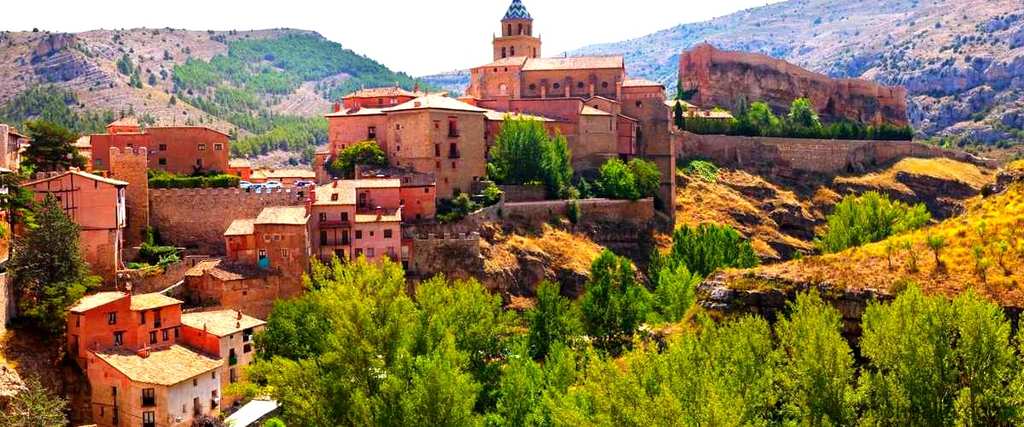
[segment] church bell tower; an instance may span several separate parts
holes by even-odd
[[[513,0],[501,22],[501,37],[494,37],[493,42],[495,61],[505,58],[514,57],[540,58],[541,54],[541,38],[533,36],[533,19],[520,0]]]

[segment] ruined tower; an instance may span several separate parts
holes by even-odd
[[[124,229],[124,246],[133,247],[141,245],[145,232],[149,226],[149,199],[147,170],[148,166],[148,153],[146,148],[127,148],[121,150],[113,146],[110,150],[109,171],[111,177],[129,183],[126,189],[125,201],[127,222]]]
[[[541,38],[533,36],[533,19],[520,0],[513,0],[501,22],[501,37],[494,37],[493,42],[495,61],[505,58],[514,57],[540,58],[541,54]]]

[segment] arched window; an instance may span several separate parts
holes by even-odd
[[[602,87],[603,89],[607,89],[609,87],[609,83],[607,82],[602,82]]]
[[[507,56],[507,49],[506,47],[502,47],[502,58],[506,58]],[[495,71],[497,71],[496,68]]]
[[[584,83],[582,82],[578,82],[577,84],[577,88],[579,89],[583,89],[584,87]]]
[[[511,47],[510,48],[510,56],[515,56],[515,47],[513,46]]]
[[[560,89],[561,86],[560,83],[554,83],[553,86],[554,89]]]
[[[530,83],[529,88],[531,91],[535,91],[537,88],[536,84],[531,84]]]

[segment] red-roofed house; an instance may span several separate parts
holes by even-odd
[[[334,255],[343,260],[364,256],[370,260],[381,259],[386,256],[394,260],[407,260],[408,249],[403,249],[401,226],[403,215],[402,180],[398,178],[374,178],[374,179],[340,180],[317,187],[312,196],[311,219],[310,226],[314,231],[313,252],[321,261],[329,261]],[[425,186],[428,192],[431,187]]]
[[[148,167],[178,174],[190,174],[200,171],[208,172],[213,171],[226,172],[230,170],[229,161],[230,140],[229,135],[207,127],[185,126],[153,127],[141,129],[135,119],[121,119],[108,125],[107,133],[91,135],[89,139],[91,145],[92,161],[92,168],[96,170],[107,170],[110,166],[109,152],[112,146],[120,149],[145,147],[150,154]]]

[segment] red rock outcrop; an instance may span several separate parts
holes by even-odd
[[[738,99],[745,99],[749,102],[764,101],[778,112],[787,111],[793,99],[804,97],[809,98],[824,120],[849,119],[873,124],[888,123],[902,126],[908,124],[907,109],[907,90],[902,87],[890,87],[860,79],[832,79],[825,75],[809,71],[791,63],[760,54],[722,51],[704,42],[680,55],[679,74],[681,87],[685,91],[695,91],[691,102],[704,107],[720,106],[734,110]]]

